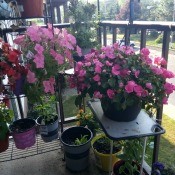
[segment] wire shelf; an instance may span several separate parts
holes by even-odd
[[[61,144],[59,139],[47,143],[42,140],[40,135],[37,135],[36,138],[36,144],[31,147],[23,150],[19,149],[17,149],[14,142],[12,138],[10,138],[9,143],[9,148],[4,152],[0,153],[0,162],[10,161],[13,160],[17,159],[24,158],[31,156],[48,152],[56,150],[61,149]]]

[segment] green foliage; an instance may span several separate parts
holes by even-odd
[[[154,30],[150,31],[150,37],[153,38],[157,38],[159,36],[158,31]]]
[[[96,136],[100,138],[97,138],[93,144],[93,148],[99,152],[100,153],[106,154],[110,154],[110,143],[111,141],[108,137],[107,138],[105,134],[101,134],[100,137],[98,135]],[[121,143],[123,142],[119,141],[113,141],[113,154],[117,153],[122,150],[122,145]]]
[[[82,134],[80,138],[76,138],[74,144],[77,145],[81,145],[87,143],[88,139],[88,137],[87,139],[88,135],[84,135],[83,137]]]
[[[130,175],[134,175],[135,173],[139,172],[138,169],[138,165],[140,165],[142,157],[143,148],[143,144],[141,140],[142,139],[132,139],[134,140],[129,140],[123,141],[123,152],[121,154],[117,155],[117,157],[125,161],[125,162],[120,168],[119,172],[125,174],[126,171],[128,171]]]
[[[69,5],[69,9],[68,13],[70,18],[71,18],[72,22],[71,26],[70,31],[75,37],[77,41],[77,44],[82,48],[92,48],[96,46],[97,44],[97,33],[96,28],[97,30],[98,25],[94,16],[95,15],[96,7],[95,5],[87,2],[83,2],[79,0],[71,0]]]
[[[157,39],[154,41],[158,44],[159,44],[163,42],[163,35],[161,35],[163,34],[159,35]]]
[[[9,109],[5,104],[6,103],[0,102],[0,140],[3,140],[5,137],[8,131],[7,123],[11,123],[14,116],[13,110]]]
[[[56,108],[56,101],[55,101],[56,99],[54,95],[51,96],[47,95],[45,96],[41,96],[41,103],[37,104],[34,105],[34,111],[36,111],[41,118],[42,116],[42,120],[43,124],[48,124],[53,122],[53,120],[54,122],[56,117],[57,119]]]
[[[98,123],[95,119],[93,114],[91,113],[93,112],[85,112],[81,109],[80,109],[77,115],[77,120],[78,118],[77,125],[80,126],[86,127],[86,126],[91,130],[94,135],[99,129],[100,128]]]

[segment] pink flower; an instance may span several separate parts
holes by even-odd
[[[95,91],[94,94],[94,98],[98,98],[101,99],[102,98],[102,94],[98,91]]]
[[[136,70],[138,71],[134,71],[134,74],[137,79],[140,73],[140,70]]]
[[[86,75],[86,71],[84,70],[80,70],[78,76],[80,77],[84,77]]]
[[[43,46],[39,45],[41,44],[36,44],[34,48],[38,53],[39,54],[41,55],[42,54],[44,50]]]
[[[167,94],[169,94],[173,93],[173,92],[175,89],[175,85],[174,85],[171,83],[166,82],[164,85],[165,90]]]
[[[102,72],[102,68],[100,66],[96,65],[95,68],[95,73],[101,73]]]
[[[158,75],[164,74],[163,73],[162,69],[158,68],[154,66],[151,68],[153,72],[154,73]]]
[[[144,48],[142,49],[141,50],[141,54],[145,55],[143,56],[148,56],[150,53],[149,49],[145,48]]]
[[[34,72],[33,72],[29,70],[28,69],[27,77],[27,81],[30,83],[34,83],[38,80],[37,79]]]
[[[161,65],[167,65],[167,63],[165,59],[161,57],[158,57],[154,58],[154,64]]]
[[[64,62],[64,58],[61,54],[57,53],[55,53],[55,59],[58,63],[59,64],[63,64]]]
[[[173,72],[166,70],[168,69],[162,68],[160,69],[163,71],[162,76],[165,78],[174,78],[175,76],[175,74]]]
[[[114,64],[109,62],[110,61],[106,61],[106,65],[108,66],[112,66]]]
[[[82,56],[82,52],[80,47],[78,45],[76,48],[78,55],[78,56]]]
[[[12,41],[16,44],[22,44],[24,40],[25,36],[26,35],[18,35],[17,38],[16,38]]]
[[[45,93],[49,93],[50,92],[52,94],[54,94],[55,90],[54,91],[55,80],[52,76],[48,81],[43,81],[43,84]]]
[[[153,88],[151,83],[146,83],[146,87],[149,89],[152,89]]]
[[[36,65],[36,68],[44,68],[44,56],[40,54],[36,54],[34,57],[33,63],[34,61]]]
[[[162,103],[164,104],[168,104],[168,98],[167,97],[163,97]]]
[[[111,89],[108,89],[107,92],[108,97],[111,99],[113,99],[115,95],[115,91]]]
[[[125,87],[126,92],[128,93],[132,93],[134,91],[134,87],[137,86],[135,82],[133,81],[128,81],[126,86]]]
[[[136,95],[140,97],[141,97],[144,90],[142,87],[143,86],[137,85],[135,86],[134,87],[134,92],[136,92]]]
[[[84,63],[85,66],[90,67],[91,66],[91,62],[88,62]]]
[[[83,65],[83,63],[79,61],[79,62],[76,63],[75,72],[76,70],[76,72],[81,70]]]
[[[115,75],[119,75],[120,73],[119,69],[120,71],[120,66],[117,64],[113,66],[112,69],[112,74]]]
[[[93,79],[95,81],[99,82],[100,80],[100,76],[98,74],[94,76]]]

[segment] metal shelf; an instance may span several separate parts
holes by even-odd
[[[105,133],[110,139],[115,140],[120,140],[136,138],[140,137],[153,136],[165,133],[165,130],[157,123],[143,110],[142,109],[136,119],[130,122],[120,122],[114,121],[104,116],[100,101],[99,99],[94,99],[89,101],[88,100],[88,105],[93,112],[96,117],[97,118]]]
[[[12,138],[9,141],[9,149],[2,153],[0,153],[0,162],[10,161],[13,160],[23,158],[40,154],[56,150],[61,149],[61,144],[59,139],[55,140],[51,142],[46,143],[42,140],[40,135],[37,135],[36,141],[35,145],[29,148],[23,150],[19,149],[17,149],[14,142]]]

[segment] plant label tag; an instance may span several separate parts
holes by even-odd
[[[40,126],[40,134],[47,135],[48,134],[48,130],[47,126]]]

